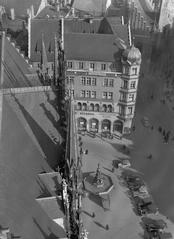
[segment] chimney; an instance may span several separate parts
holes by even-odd
[[[121,24],[124,25],[124,16],[122,16],[121,19]]]
[[[61,21],[61,38],[62,46],[62,50],[64,50],[64,19],[62,16]]]
[[[76,9],[72,8],[72,16],[75,17],[75,10]]]
[[[15,20],[15,13],[14,8],[11,8],[10,10],[10,14],[11,20]]]

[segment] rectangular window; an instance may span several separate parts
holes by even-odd
[[[113,99],[113,92],[108,92],[108,97],[106,98],[110,99]]]
[[[92,86],[96,86],[96,78],[92,78]]]
[[[120,106],[119,108],[119,112],[122,116],[125,115],[125,107],[124,106]]]
[[[81,81],[82,85],[86,85],[86,78],[84,77],[82,77]]]
[[[129,94],[129,101],[134,101],[134,94]]]
[[[121,101],[125,101],[126,99],[126,93],[124,91],[123,94],[122,92],[120,96],[122,97],[120,97]]]
[[[72,84],[73,86],[74,82],[74,77],[72,76],[69,77],[70,84]]]
[[[83,90],[81,90],[80,97],[85,98],[85,91]]]
[[[96,91],[91,91],[91,98],[96,98]]]
[[[84,66],[83,62],[79,62],[79,69],[83,69],[84,67]]]
[[[135,68],[132,68],[132,71],[134,75],[137,75],[137,68],[133,67]]]
[[[71,93],[74,98],[74,90],[71,90]]]
[[[128,88],[128,81],[124,80],[123,84],[123,88],[126,89]]]
[[[106,77],[103,82],[103,86],[106,87],[108,86],[108,79]]]
[[[86,98],[90,98],[91,94],[91,92],[87,90],[86,93],[85,97],[86,95]]]
[[[101,70],[104,71],[106,70],[106,64],[101,64]]]
[[[133,107],[128,107],[128,113],[129,115],[133,114]]]
[[[66,82],[67,86],[69,83],[69,79],[70,78],[66,77]]]
[[[125,74],[131,75],[130,74],[130,68],[129,67],[125,67]]]
[[[114,80],[113,79],[109,79],[109,87],[113,87],[114,85]]]
[[[72,68],[72,62],[68,61],[67,63],[67,67],[70,68]]]
[[[90,63],[90,69],[94,70],[95,65],[93,64],[95,63]]]
[[[107,99],[107,92],[103,92],[102,97],[103,99]]]
[[[89,85],[87,86],[91,85],[91,77],[87,77],[86,81],[86,85]]]
[[[131,81],[130,87],[131,89],[135,89],[136,87],[136,81]]]

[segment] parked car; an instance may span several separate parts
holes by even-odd
[[[124,159],[122,160],[118,163],[118,167],[123,168],[131,167],[131,164],[129,160],[128,159]]]
[[[152,198],[148,197],[150,198],[144,198],[144,199],[137,196],[134,199],[136,208],[139,215],[142,215],[150,213],[156,213],[158,210],[158,208],[157,208],[152,200]]]

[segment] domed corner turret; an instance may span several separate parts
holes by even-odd
[[[122,60],[123,62],[127,62],[132,65],[140,65],[141,63],[141,54],[140,50],[133,45],[132,46],[128,48],[125,50],[124,51],[122,55]]]

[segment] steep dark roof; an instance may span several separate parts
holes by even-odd
[[[67,59],[70,60],[99,61],[114,62],[118,56],[119,50],[121,50],[117,43],[116,38],[117,40],[117,36],[109,34],[78,34],[70,33],[65,35],[65,54]]]
[[[39,177],[48,190],[52,192],[50,193],[53,194],[57,193],[58,190],[61,190],[62,187],[61,186],[62,179],[59,172],[53,172],[49,173],[39,174]]]
[[[154,20],[155,14],[151,11],[150,10],[147,5],[145,1],[143,0],[136,0],[132,1],[134,2],[134,7],[137,8],[137,12],[139,12],[146,22],[147,23],[146,26],[151,26],[151,24]]]
[[[107,17],[103,18],[103,20],[101,22],[99,30],[99,33],[108,34],[114,34],[118,37],[119,37],[125,41],[127,42],[128,40],[128,30],[127,25],[122,25],[121,20],[121,19],[122,18],[114,16],[116,17]]]
[[[58,12],[55,7],[49,5],[47,6],[42,10],[41,11],[35,18],[38,19],[47,18],[45,17],[54,18],[59,17],[61,14],[61,16],[65,16],[68,12],[69,10],[66,8],[62,9]]]
[[[87,20],[81,19],[65,19],[65,33],[73,32],[74,33],[98,33],[99,28],[102,19],[100,18],[96,19],[96,18],[94,19],[85,19]]]
[[[23,16],[27,14],[27,9],[31,7],[32,4],[34,8],[34,13],[36,13],[40,5],[41,1],[42,0],[0,0],[0,5],[5,6],[5,7],[8,13],[12,7],[13,8],[15,9],[15,15],[18,16]]]
[[[37,85],[39,85],[39,81],[37,77],[37,75],[34,75],[30,68],[30,66],[23,56],[21,56],[20,52],[18,52],[16,48],[12,44],[10,40],[6,37],[4,35],[4,47],[3,54],[2,54],[3,40],[2,32],[0,35],[0,53],[2,58],[1,59],[1,72],[3,69],[3,79],[0,84],[0,88],[16,88],[23,87],[32,86],[32,82],[30,82],[28,76],[33,74],[34,80],[35,81],[37,81]]]
[[[116,48],[115,44],[113,48],[113,43],[113,41],[118,42],[118,39],[122,39],[127,45],[128,40],[128,36],[127,27],[122,25],[120,18],[107,18],[102,21],[99,19],[93,19],[91,23],[86,20],[75,20],[65,19],[65,45],[66,55],[67,59],[72,59],[74,53],[74,59],[78,59],[102,61],[113,61],[113,55]],[[54,41],[54,36],[59,34],[59,23],[58,19],[33,19],[31,23],[31,62],[40,62],[41,56],[41,40],[42,32],[44,35],[44,40],[47,53],[48,61],[53,61]],[[91,56],[85,53],[85,49],[88,49],[91,44]],[[105,25],[103,32],[100,32],[101,25]],[[73,46],[77,52],[72,50]],[[105,51],[101,48],[105,47]],[[106,33],[104,34],[97,34],[100,33]],[[96,50],[98,53],[95,55]],[[99,45],[98,45],[97,41],[99,41]],[[76,48],[76,42],[78,43]],[[111,51],[112,46],[112,53],[111,55]],[[107,50],[110,49],[110,52]]]
[[[57,197],[51,197],[47,198],[43,198],[37,199],[37,201],[45,211],[47,214],[51,219],[63,218],[65,216],[63,210],[62,201]]]
[[[106,4],[107,0],[84,0],[86,1],[78,0],[74,0],[73,7],[79,10],[85,11],[91,13],[95,15],[100,15],[106,11]]]

